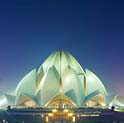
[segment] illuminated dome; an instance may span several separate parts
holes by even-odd
[[[24,77],[19,83],[16,89],[16,95],[15,104],[19,106],[105,106],[106,104],[106,97],[107,93],[105,88],[101,81],[100,80],[94,73],[87,69],[83,70],[79,63],[76,60],[71,54],[65,51],[54,51],[41,65],[38,70],[34,69],[26,75]]]

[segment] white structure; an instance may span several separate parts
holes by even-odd
[[[19,83],[16,89],[15,98],[15,105],[22,106],[105,106],[106,104],[106,99],[107,93],[105,88],[103,84],[100,80],[94,73],[87,69],[85,71],[71,54],[65,51],[55,51],[47,58],[37,71],[35,69],[28,73]]]

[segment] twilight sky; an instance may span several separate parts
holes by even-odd
[[[12,92],[16,87],[18,83],[24,75],[34,68],[38,68],[39,66],[52,51],[57,49],[61,49],[69,51],[78,61],[82,66],[82,67],[87,68],[94,72],[103,82],[107,89],[111,93],[118,93],[124,96],[124,5],[123,0],[58,0],[1,0],[0,3],[0,90],[7,92]]]

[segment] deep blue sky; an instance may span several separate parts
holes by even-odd
[[[79,0],[39,0],[1,0],[0,3],[0,90],[9,92],[15,89],[18,83],[23,76],[32,69],[39,66],[52,51],[57,49],[61,49],[69,51],[79,62],[84,68],[88,68],[97,74],[103,82],[107,88],[110,93],[118,93],[124,96],[124,5],[123,0]]]

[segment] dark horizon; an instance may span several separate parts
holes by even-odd
[[[60,1],[54,0],[52,1],[48,0],[44,1],[36,0],[37,1],[29,0],[22,0],[14,1],[6,0],[0,2],[0,54],[0,90],[2,91],[13,92],[17,85],[24,75],[34,68],[38,68],[40,65],[51,52],[57,49],[61,49],[66,50],[72,54],[77,60],[83,68],[87,68],[94,72],[102,81],[106,87],[109,93],[124,95],[124,55],[124,3],[123,1],[108,0],[100,1],[96,0],[94,1],[90,0],[84,1],[64,1],[66,0]]]

